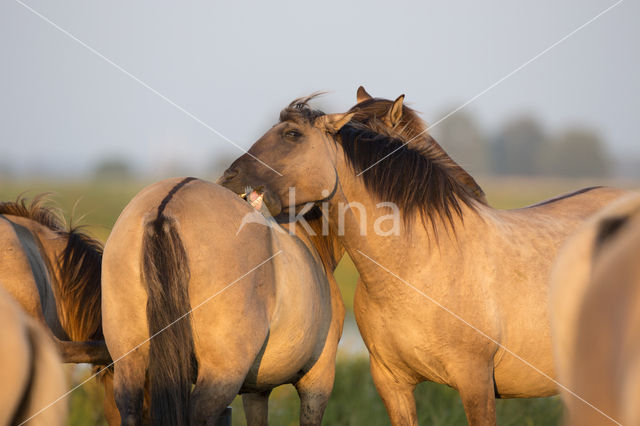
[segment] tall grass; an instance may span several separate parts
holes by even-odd
[[[383,404],[375,389],[369,371],[368,359],[361,357],[339,359],[336,368],[336,378],[334,388],[323,419],[323,425],[358,426],[363,425],[374,426],[390,424]],[[415,393],[419,424],[439,426],[449,426],[466,425],[466,420],[460,399],[456,391],[446,386],[433,383],[422,383],[417,388]],[[561,424],[562,408],[560,401],[557,397],[549,398],[508,400],[497,400],[498,424],[502,426],[549,426]],[[71,393],[69,404],[70,410],[69,426],[106,425],[102,412],[103,391],[98,384],[93,380]],[[284,385],[273,390],[269,403],[269,420],[271,425],[280,426],[297,425],[299,416],[299,399],[292,385]],[[233,410],[233,426],[246,426],[241,400],[238,396],[232,404]],[[90,373],[85,370],[80,374],[75,374],[77,382],[85,378]]]
[[[340,359],[337,364],[335,385],[323,419],[323,424],[328,425],[354,426],[367,425],[373,426],[390,424],[383,404],[374,387],[369,370],[369,364],[367,358],[358,358]],[[454,426],[466,424],[466,418],[457,391],[443,385],[425,382],[418,386],[415,393],[419,424],[439,426]],[[545,398],[510,400],[497,400],[498,424],[505,426],[528,425],[557,425],[561,423],[562,409],[561,402],[557,397]],[[269,422],[274,425],[298,425],[299,399],[293,387],[289,385],[278,388],[273,392],[269,405]],[[233,404],[233,426],[241,426],[246,424],[240,399],[236,398]]]

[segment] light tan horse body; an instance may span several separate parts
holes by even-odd
[[[0,285],[15,299],[25,312],[46,327],[57,346],[64,362],[107,364],[110,358],[102,337],[100,302],[100,273],[102,250],[100,243],[77,230],[67,228],[55,210],[44,205],[43,197],[36,197],[29,206],[24,199],[0,204]],[[102,377],[105,387],[105,414],[111,425],[118,425],[118,415],[113,396],[109,391],[112,378],[107,374]]]
[[[640,347],[638,338],[640,331],[640,196],[634,195],[612,204],[593,217],[570,238],[559,254],[552,276],[552,318],[554,343],[559,381],[574,394],[563,390],[562,395],[568,410],[567,425],[613,425],[612,419],[624,425],[640,425]]]
[[[148,376],[151,395],[151,421],[166,424],[211,424],[240,391],[243,397],[248,424],[267,424],[267,398],[272,388],[285,383],[294,383],[301,397],[301,424],[319,424],[333,384],[335,356],[345,310],[337,286],[331,275],[327,280],[323,263],[307,237],[290,235],[277,225],[267,226],[251,223],[242,227],[243,218],[258,216],[264,218],[236,195],[218,185],[190,178],[165,180],[144,189],[128,205],[119,218],[106,244],[103,265],[103,302],[104,332],[109,349],[115,361],[115,393],[123,424],[140,424],[142,389]],[[157,287],[165,293],[181,292],[182,302],[155,303]],[[175,306],[177,314],[168,315],[164,323],[157,323],[157,312]],[[189,395],[195,367],[198,371],[193,393]],[[188,365],[192,351],[198,366]],[[191,308],[192,313],[180,320]]]
[[[40,324],[25,314],[9,294],[0,287],[0,377],[0,417],[0,425],[5,426],[20,424],[26,421],[31,425],[61,426],[65,424],[67,413],[66,399],[51,406],[47,407],[65,393],[66,389],[64,374],[60,365],[61,361],[56,348],[48,334]]]
[[[427,157],[428,151],[400,149],[397,157],[356,175],[401,145],[401,141],[347,123],[354,114],[323,115],[307,108],[305,100],[293,104],[281,114],[281,121],[255,143],[249,152],[282,173],[279,177],[247,155],[237,160],[226,173],[224,184],[237,192],[246,185],[265,188],[265,199],[273,215],[288,210],[289,187],[296,187],[296,206],[322,201],[329,204],[329,219],[361,275],[353,305],[358,325],[370,353],[372,376],[394,425],[417,424],[413,389],[424,379],[447,384],[459,390],[470,425],[495,424],[495,397],[524,397],[545,396],[557,393],[552,355],[548,309],[548,275],[558,247],[582,220],[625,192],[609,188],[592,188],[527,208],[507,211],[494,209],[469,195],[469,187],[461,184],[443,162]],[[380,208],[379,202],[393,202],[398,205],[404,222],[399,233],[392,233],[391,208]]]

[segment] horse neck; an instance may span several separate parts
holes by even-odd
[[[462,214],[453,216],[451,223],[438,219],[424,219],[416,212],[410,223],[404,222],[404,213],[400,212],[399,224],[400,230],[399,235],[381,235],[376,232],[375,222],[391,212],[379,206],[380,201],[368,191],[363,182],[344,161],[337,169],[341,188],[331,202],[330,213],[331,226],[339,236],[341,242],[353,260],[365,284],[374,283],[385,274],[375,262],[378,262],[392,272],[399,272],[403,262],[412,261],[411,256],[415,257],[414,261],[427,268],[431,265],[437,265],[445,259],[457,258],[460,247],[467,245],[468,241],[478,240],[477,235],[482,234],[485,225],[483,217],[491,208],[480,203],[473,202],[478,211],[462,202],[460,204]]]

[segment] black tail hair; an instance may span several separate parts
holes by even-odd
[[[178,231],[175,219],[165,216],[161,207],[156,219],[147,223],[143,240],[143,270],[148,290],[147,315],[150,339],[150,349],[148,375],[151,395],[151,418],[152,424],[183,426],[189,424],[189,402],[191,387],[196,374],[197,364],[195,359],[193,333],[191,324],[190,305],[188,288],[190,276],[187,255]]]

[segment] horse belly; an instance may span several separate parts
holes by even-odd
[[[246,385],[261,388],[271,388],[286,383],[293,383],[312,367],[321,354],[328,332],[331,318],[330,314],[331,310],[330,299],[314,291],[308,292],[303,290],[299,292],[300,298],[289,298],[276,313],[276,318],[271,324],[265,348],[261,356],[259,355],[253,368],[254,374],[249,376]]]
[[[269,389],[282,384],[294,382],[305,373],[308,366],[313,365],[319,354],[315,353],[315,333],[296,332],[292,330],[286,335],[269,335],[269,340],[263,354],[257,359],[253,369],[257,369],[257,373],[254,377],[248,376],[245,386],[261,389]]]
[[[546,305],[543,301],[547,297],[539,297],[539,302],[528,308],[522,307],[506,312],[502,311],[502,318],[503,330],[500,340],[500,345],[494,359],[494,379],[498,395],[505,398],[520,397],[543,397],[556,394],[558,390],[555,381],[556,376],[553,359],[553,351],[550,333],[550,323]],[[537,299],[531,294],[531,299]]]
[[[495,369],[494,378],[498,395],[502,398],[519,398],[542,397],[554,395],[558,393],[558,388],[554,381],[555,379],[555,372],[553,366],[546,359],[542,362],[536,362],[536,357],[528,357],[527,354],[517,354],[523,359],[532,365],[525,364],[522,360],[516,358],[506,353],[499,366]]]

